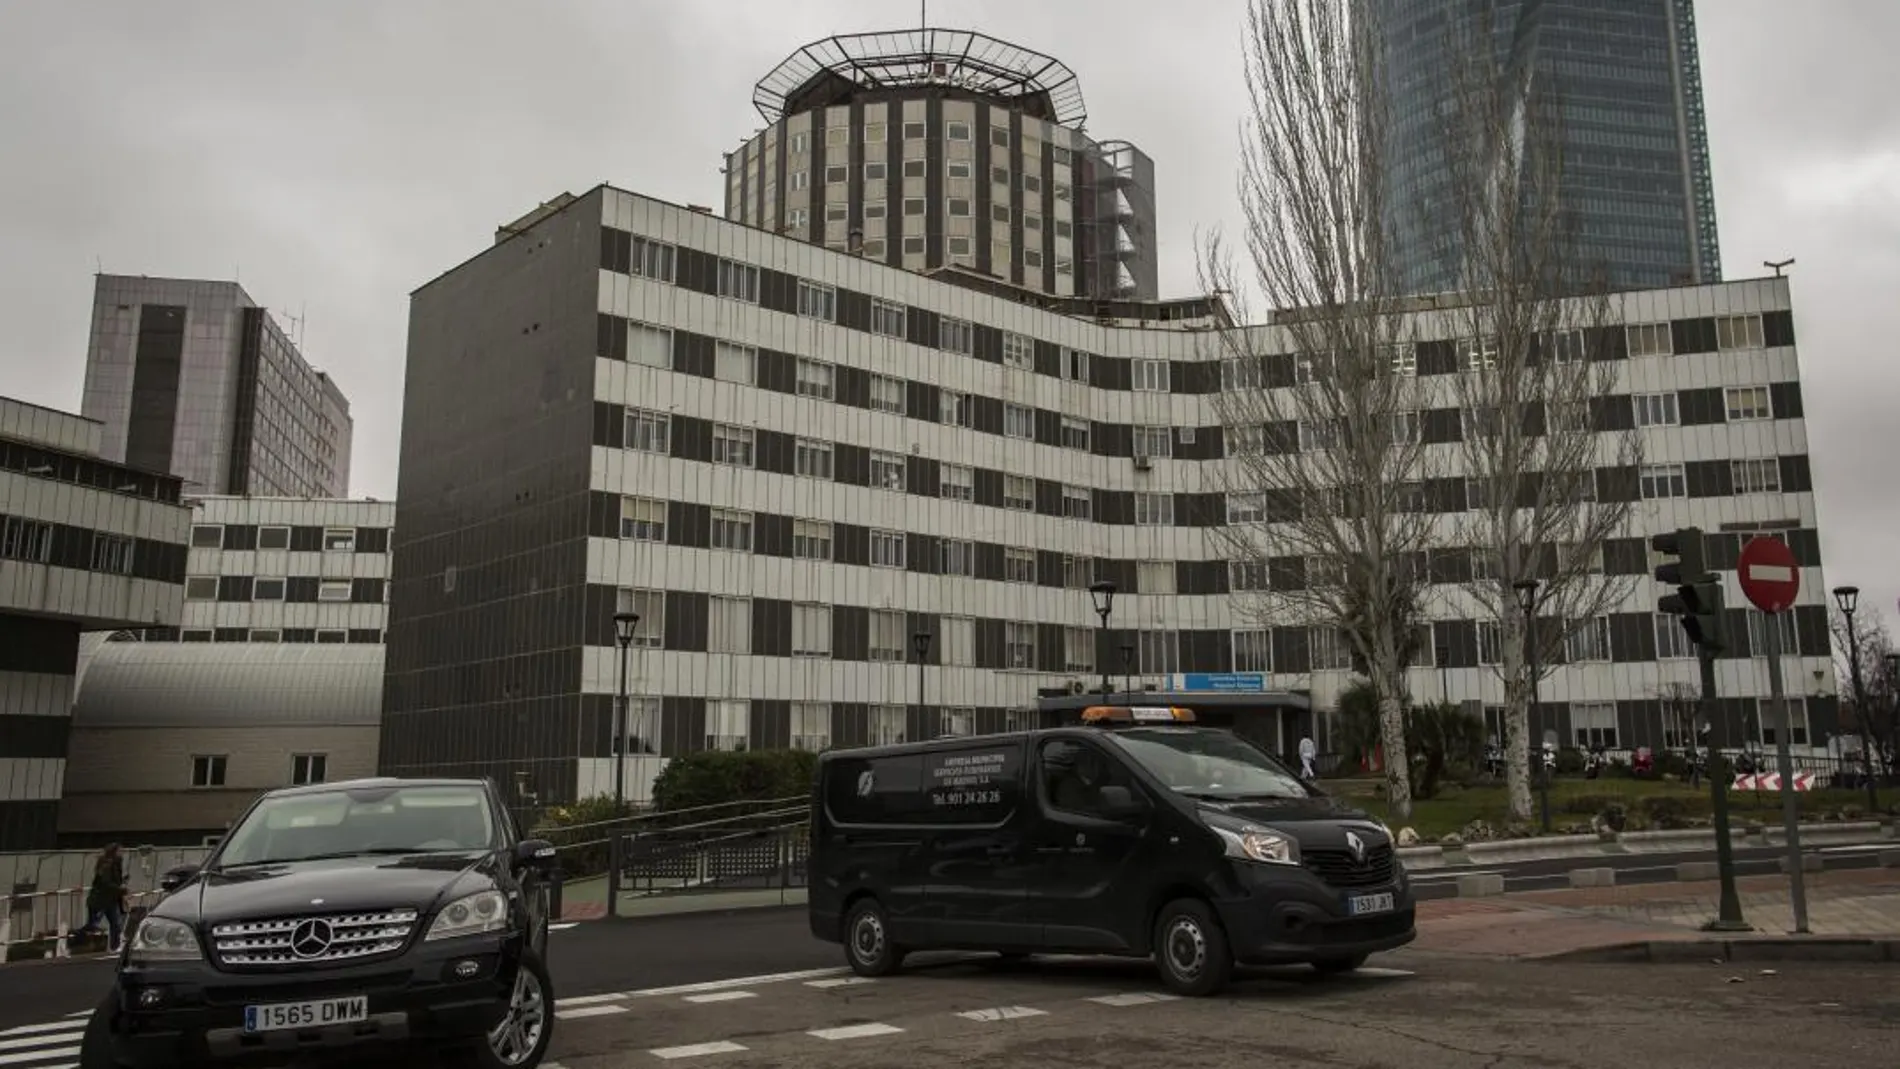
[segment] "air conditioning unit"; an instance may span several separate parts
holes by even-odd
[[[1152,458],[1144,454],[1138,454],[1133,457],[1133,464],[1135,469],[1139,471],[1151,471],[1153,466],[1152,462]]]
[[[1074,695],[1080,695],[1086,692],[1087,684],[1080,680],[1072,680],[1069,684],[1070,693]]]

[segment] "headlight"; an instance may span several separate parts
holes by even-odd
[[[202,959],[202,951],[195,933],[189,925],[170,919],[147,916],[140,921],[130,941],[128,960],[135,963],[194,961]]]
[[[1289,837],[1267,829],[1249,825],[1232,828],[1215,825],[1208,825],[1222,840],[1228,857],[1266,863],[1297,864],[1300,859],[1298,844]]]
[[[490,889],[456,899],[443,908],[437,915],[426,936],[424,941],[465,936],[495,931],[506,927],[508,920],[507,898],[499,891]]]

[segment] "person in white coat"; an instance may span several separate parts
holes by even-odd
[[[1299,743],[1298,750],[1301,763],[1301,777],[1310,781],[1316,779],[1316,769],[1317,749],[1316,744],[1310,736],[1304,736]]]

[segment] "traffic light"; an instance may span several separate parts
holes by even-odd
[[[1719,576],[1707,569],[1704,554],[1703,532],[1698,528],[1686,528],[1651,537],[1650,545],[1653,550],[1676,559],[1659,565],[1654,574],[1658,582],[1675,587],[1675,593],[1660,597],[1658,611],[1680,617],[1684,630],[1694,644],[1710,655],[1721,652],[1724,647],[1720,632],[1720,620],[1723,607],[1722,587]]]

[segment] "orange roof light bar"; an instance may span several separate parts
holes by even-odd
[[[1085,709],[1081,717],[1083,724],[1143,723],[1195,723],[1196,717],[1192,710],[1180,707],[1158,706],[1093,706]]]

